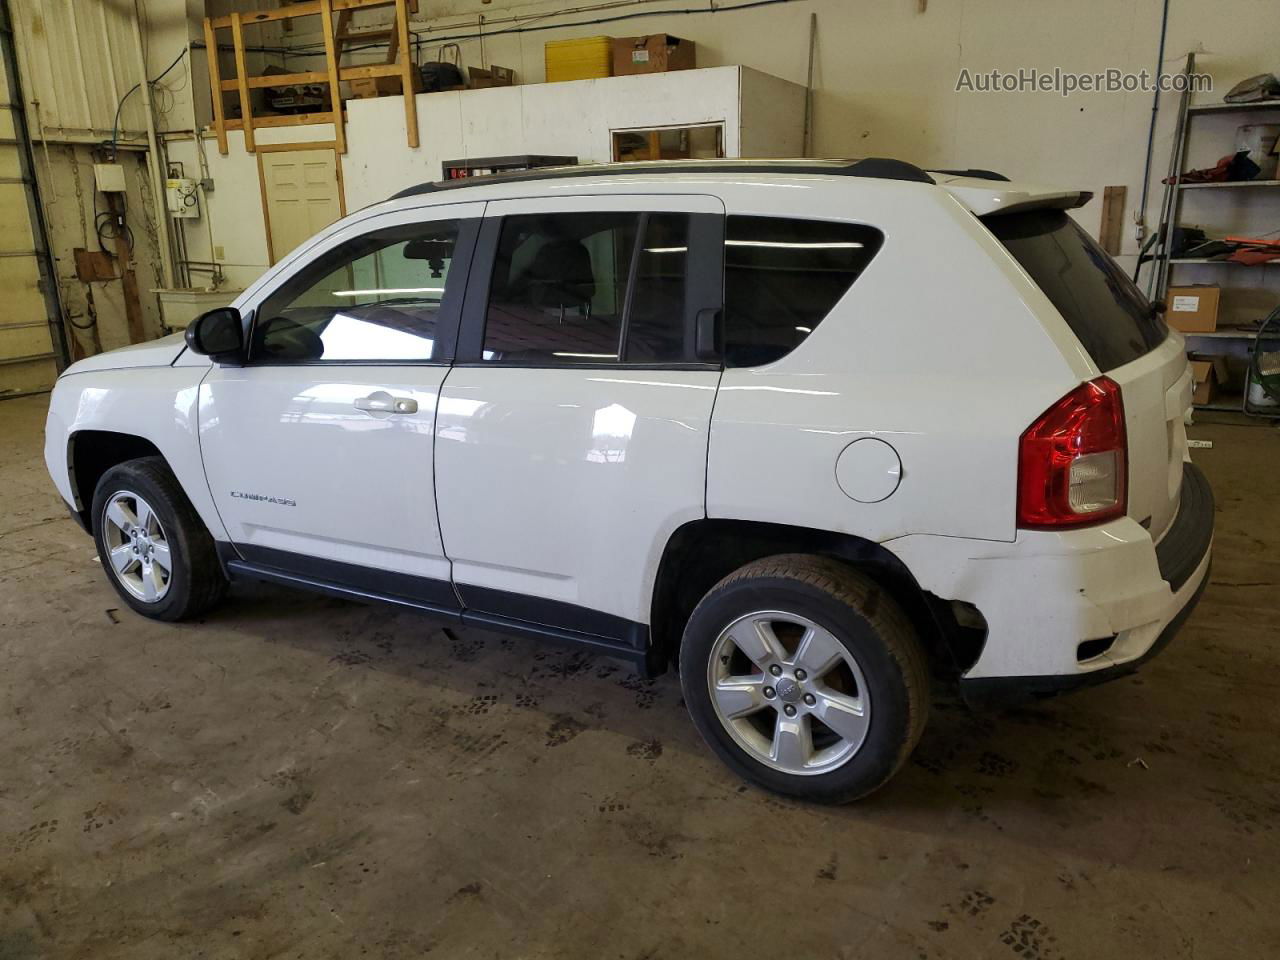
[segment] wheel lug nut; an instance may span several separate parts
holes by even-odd
[[[768,699],[773,699],[776,693],[774,688],[770,686],[765,686],[762,691],[765,698]]]
[[[816,699],[813,694],[805,694],[803,698],[804,703],[809,706],[815,705]]]
[[[806,679],[807,675],[806,671],[802,669],[797,669],[795,672],[795,677],[798,681],[802,681]]]
[[[784,712],[786,716],[790,717],[794,717],[796,714],[796,708],[792,705],[788,704],[784,706]]]
[[[769,671],[773,676],[780,676],[782,672],[781,668],[776,664],[770,666]]]

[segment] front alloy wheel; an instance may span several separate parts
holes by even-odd
[[[219,600],[227,587],[212,538],[166,462],[159,457],[145,457],[121,463],[106,470],[96,485],[90,515],[100,561],[118,595],[135,611],[154,620],[175,621],[199,616]]]
[[[101,520],[104,539],[112,569],[119,583],[139,601],[150,604],[161,602],[167,594],[172,577],[173,563],[167,536],[158,515],[143,497],[131,491],[121,490],[108,496]]]

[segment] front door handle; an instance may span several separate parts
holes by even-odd
[[[355,408],[365,412],[377,414],[415,414],[418,410],[418,404],[415,399],[407,397],[396,397],[384,391],[377,391],[367,396],[354,401]]]

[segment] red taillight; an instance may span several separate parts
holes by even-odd
[[[1095,524],[1123,515],[1126,509],[1127,466],[1125,421],[1121,391],[1116,383],[1105,376],[1081,385],[1053,405],[1024,432],[1020,439],[1017,523],[1024,528],[1060,528]]]

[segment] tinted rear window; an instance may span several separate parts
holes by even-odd
[[[984,224],[1012,254],[1060,312],[1094,362],[1104,371],[1119,367],[1149,352],[1164,340],[1168,330],[1160,319],[1151,316],[1148,300],[1115,262],[1087,235],[1064,210],[1033,210],[985,217]]]
[[[751,216],[731,216],[727,218],[725,249],[725,359],[730,367],[754,366],[776,361],[798,346],[815,329],[879,250],[884,236],[875,228],[851,223]]]

